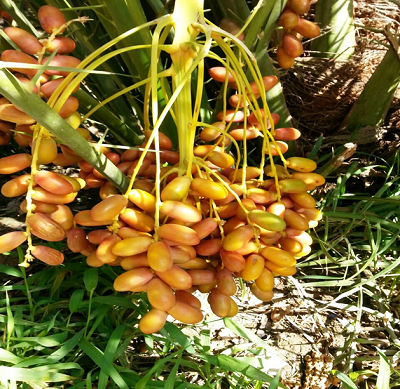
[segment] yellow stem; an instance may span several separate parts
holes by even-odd
[[[164,76],[163,78],[160,78],[160,83],[165,101],[166,103],[169,101],[170,97],[167,92],[167,89],[165,84],[166,80]],[[172,111],[171,109],[170,114],[175,124],[177,123],[176,115],[175,114],[173,110]]]
[[[166,40],[169,31],[171,27],[168,21],[163,25],[164,29],[159,39],[157,35],[158,42],[158,46],[155,42],[155,36],[153,36],[152,44],[151,46],[152,50],[151,55],[151,62],[150,67],[148,72],[149,76],[150,80],[153,72],[154,72],[153,68],[157,70],[157,64],[152,64],[156,61],[158,62],[161,47],[169,53],[174,52],[178,49],[173,45],[166,46],[161,44]],[[143,118],[144,132],[147,133],[150,129],[150,99],[153,88],[153,83],[147,83],[144,94]],[[154,50],[152,49],[157,46],[158,50]],[[156,53],[154,58],[153,53]],[[169,100],[165,99],[166,103]],[[173,74],[169,74],[170,77]],[[160,83],[163,84],[163,82]]]
[[[53,93],[49,99],[47,104],[51,107],[58,112],[66,100],[72,93],[75,88],[90,74],[90,72],[80,73],[75,72],[71,72],[67,76],[63,81]],[[84,69],[89,71],[95,69],[109,59],[119,54],[129,51],[145,48],[149,48],[151,45],[141,45],[139,46],[132,46],[116,50],[103,56],[89,65],[85,68],[82,67],[82,61],[75,69]]]
[[[261,93],[261,95],[264,111],[264,118],[262,118],[258,104],[257,99],[253,100],[255,105],[253,112],[257,119],[261,124],[262,129],[264,136],[262,154],[263,152],[262,161],[263,165],[260,165],[261,175],[259,180],[262,180],[264,162],[265,148],[267,148],[270,159],[271,169],[274,175],[277,191],[278,202],[280,201],[281,195],[279,187],[279,183],[273,158],[269,138],[272,142],[285,166],[286,165],[286,161],[279,149],[272,134],[274,133],[274,123],[267,103],[265,97],[265,93]],[[261,72],[260,71],[255,60],[250,60],[251,57],[246,55],[248,50],[240,41],[238,47],[244,58],[249,70],[260,91],[264,89]],[[227,44],[220,38],[216,37],[216,40],[227,55],[232,60],[235,65],[238,62],[233,52]],[[247,84],[248,83],[245,74],[239,65],[238,69],[241,75],[241,77],[245,82],[248,91],[252,94],[251,90]],[[268,119],[271,127],[271,131],[269,131],[266,125]],[[227,36],[231,34],[223,34]]]
[[[28,222],[29,217],[34,213],[35,207],[32,200],[32,195],[34,191],[33,187],[34,183],[34,176],[38,171],[38,153],[44,128],[40,124],[36,124],[34,128],[33,138],[34,146],[32,152],[32,157],[30,177],[26,197],[27,206],[26,223],[26,230],[27,240],[28,246],[25,255],[24,261],[19,265],[23,267],[28,267],[30,262],[33,260],[33,256],[31,255],[31,251],[33,248],[31,229]]]
[[[129,92],[130,91],[148,83],[150,79],[151,78],[146,78],[146,79],[136,83],[128,87],[127,87],[104,100],[96,106],[89,111],[82,119],[82,122],[86,120],[89,117],[95,112],[109,102],[116,98]],[[168,69],[156,75],[160,78],[163,77],[168,77],[170,74],[170,70]]]
[[[217,219],[219,229],[220,231],[222,241],[223,240],[225,236],[223,228],[223,223],[222,225],[221,219],[218,213],[217,207],[214,201],[211,202],[213,203],[209,202],[212,204],[213,210],[215,217],[215,219]]]
[[[193,149],[198,121],[201,105],[202,96],[203,92],[204,68],[204,60],[201,60],[198,65],[197,84],[195,102],[193,115],[191,119],[190,131],[189,136],[189,146]],[[188,161],[187,172],[187,176],[189,177],[193,176],[191,172],[193,160],[192,155],[191,155]]]
[[[167,21],[160,22],[156,27],[153,33],[151,48],[151,54],[150,77],[151,88],[152,110],[152,115],[153,127],[158,119],[158,93],[157,95],[158,87],[157,88],[158,81],[157,72],[159,57],[159,38],[162,31],[167,25],[170,22],[166,20]]]
[[[222,130],[214,125],[201,122],[197,122],[197,126],[206,127],[211,128],[219,132],[230,139],[235,148],[237,153],[237,157],[235,169],[237,172],[240,162],[241,158],[240,153],[240,149],[238,144],[234,138],[225,130]],[[204,159],[205,159],[211,154],[214,149],[214,148],[203,158]],[[219,142],[221,142],[221,140],[218,141],[218,142],[213,145],[214,146],[218,146]]]
[[[211,174],[234,196],[238,204],[246,214],[247,222],[252,228],[255,239],[257,246],[260,246],[259,241],[257,235],[257,230],[256,228],[251,221],[248,216],[249,213],[241,201],[240,197],[234,192],[226,182],[213,171],[206,166],[200,159],[196,158],[195,159],[195,163],[200,166],[205,170],[207,174]]]

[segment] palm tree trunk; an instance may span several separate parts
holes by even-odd
[[[318,24],[322,31],[321,35],[312,42],[311,47],[312,55],[318,57],[333,58],[337,60],[345,60],[351,58],[354,53],[354,49],[356,45],[355,36],[355,31],[353,21],[354,5],[352,0],[320,0],[316,6],[315,22]]]

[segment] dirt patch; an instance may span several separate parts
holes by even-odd
[[[339,303],[335,301],[329,289],[323,290],[312,288],[303,289],[301,283],[292,278],[278,278],[273,300],[269,303],[263,303],[247,293],[243,301],[236,300],[239,306],[239,313],[234,320],[251,330],[271,347],[269,369],[267,373],[273,374],[282,368],[281,381],[289,389],[335,389],[341,382],[332,375],[332,369],[346,372],[370,369],[377,372],[379,368],[376,347],[383,348],[390,355],[395,349],[389,351],[391,341],[384,314],[377,315],[372,302],[359,319],[357,315],[357,310],[351,307],[354,303],[351,299],[345,298]],[[214,352],[222,352],[247,341],[223,326],[222,320],[218,320],[207,307],[207,303],[202,303],[211,331]],[[360,376],[358,381],[368,383],[368,376]],[[285,365],[279,365],[282,360]],[[243,351],[242,356],[248,355]],[[248,349],[253,347],[249,344]]]

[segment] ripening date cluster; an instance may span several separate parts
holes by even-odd
[[[40,40],[28,32],[18,27],[6,27],[3,31],[18,49],[3,50],[0,57],[1,61],[33,65],[45,64],[54,67],[65,67],[74,68],[78,66],[81,61],[69,54],[75,49],[76,45],[72,39],[61,35],[69,24],[61,11],[54,7],[46,5],[40,8],[38,12],[38,20],[47,37]],[[17,143],[24,147],[31,145],[33,132],[31,127],[36,121],[10,102],[4,97],[0,97],[0,145],[7,144],[10,140],[11,133],[14,132],[14,137]],[[22,85],[30,91],[38,95],[46,101],[51,98],[56,89],[70,72],[60,70],[48,69],[43,72],[34,84],[32,80],[40,70],[31,68],[19,68],[9,68]],[[72,125],[77,123],[79,102],[75,97],[69,96],[58,113]],[[44,164],[53,162],[57,156],[57,145],[49,132],[44,135],[45,140],[42,145],[43,150],[41,154],[46,156]],[[48,56],[56,50],[56,54],[51,60]]]
[[[1,187],[2,195],[9,198],[27,195],[21,204],[21,210],[27,213],[27,230],[11,232],[0,237],[0,254],[9,251],[28,241],[27,262],[34,257],[50,265],[60,265],[64,260],[63,253],[45,245],[35,244],[36,239],[52,242],[65,241],[69,250],[84,255],[89,266],[98,267],[106,265],[122,267],[123,271],[115,280],[114,289],[121,292],[146,292],[152,309],[140,320],[139,327],[143,333],[157,332],[163,327],[169,315],[183,323],[194,324],[203,320],[200,300],[192,294],[196,291],[207,294],[211,309],[218,317],[233,317],[239,310],[232,297],[237,293],[238,279],[244,280],[258,300],[269,301],[273,298],[274,277],[295,275],[297,259],[310,254],[312,239],[307,230],[316,226],[322,216],[313,197],[308,192],[325,183],[324,177],[314,172],[317,163],[309,159],[300,157],[282,158],[289,148],[287,142],[298,139],[301,134],[296,128],[279,128],[279,115],[258,110],[257,115],[249,108],[261,95],[275,86],[278,80],[275,76],[264,76],[261,83],[251,82],[246,90],[238,90],[237,75],[220,66],[209,70],[210,76],[217,82],[228,82],[229,87],[238,91],[228,98],[231,108],[217,114],[217,121],[199,129],[199,142],[192,146],[191,164],[186,174],[181,174],[179,151],[173,150],[171,140],[163,134],[158,135],[160,168],[155,153],[142,151],[150,144],[151,131],[145,133],[145,141],[140,146],[120,153],[103,146],[99,150],[122,172],[133,179],[133,186],[124,194],[103,177],[101,173],[67,147],[57,143],[48,131],[33,132],[34,121],[11,104],[0,98],[0,131],[7,136],[14,131],[14,139],[21,147],[32,147],[32,154],[22,153],[0,159],[0,174],[13,175],[30,167],[32,172],[14,177]],[[14,62],[33,63],[44,56],[66,25],[61,12],[46,5],[39,10],[39,22],[50,36],[43,44],[29,34],[29,39],[40,44],[23,45],[25,34],[14,28],[5,32],[23,52],[12,50]],[[239,143],[265,136],[267,131],[272,136],[263,151],[270,158],[264,167],[245,166],[229,151]],[[79,191],[86,188],[98,188],[101,201],[89,209],[73,214],[68,204],[74,201]],[[35,91],[48,100],[67,74],[46,73]],[[52,164],[63,167],[74,165],[79,167],[79,177],[72,177],[38,167]],[[79,127],[80,119],[76,108],[64,116],[90,143],[90,132]],[[76,67],[80,62],[63,51],[54,58],[66,57],[57,66]],[[16,75],[28,79],[36,74],[22,73],[15,68]],[[281,156],[282,163],[273,163],[273,156]],[[149,148],[155,149],[154,141]]]
[[[314,161],[297,157],[287,158],[288,167],[275,165],[282,198],[278,201],[275,179],[271,177],[272,168],[268,164],[263,171],[267,179],[259,181],[260,169],[252,167],[246,169],[246,193],[241,184],[242,172],[226,166],[225,161],[232,157],[221,148],[209,157],[204,157],[200,145],[194,148],[194,154],[202,156],[218,177],[212,180],[207,171],[194,169],[193,177],[179,176],[175,173],[168,174],[179,155],[171,149],[172,144],[166,136],[160,136],[161,160],[170,164],[162,170],[161,203],[159,217],[162,222],[155,232],[156,200],[154,193],[155,169],[154,153],[148,153],[143,160],[132,190],[126,195],[119,194],[116,188],[104,180],[100,187],[100,196],[103,200],[92,208],[73,215],[67,204],[73,201],[79,189],[85,185],[83,177],[87,178],[92,172],[81,170],[80,178],[73,178],[45,170],[35,173],[32,197],[36,210],[27,220],[31,233],[40,239],[53,242],[66,239],[68,248],[73,252],[85,255],[88,266],[120,266],[126,271],[116,278],[114,287],[117,291],[146,292],[153,308],[140,322],[141,331],[148,333],[158,331],[164,324],[168,314],[183,323],[194,324],[203,319],[199,300],[191,294],[195,289],[208,294],[211,310],[220,317],[235,316],[237,307],[232,297],[237,291],[235,277],[251,283],[251,292],[261,300],[268,301],[273,297],[274,275],[288,276],[296,273],[296,260],[309,253],[312,239],[306,231],[321,219],[321,214],[315,207],[315,201],[307,192],[324,183],[323,177],[312,172],[316,166]],[[31,255],[51,265],[58,265],[64,260],[61,252],[40,244],[34,248]],[[21,175],[2,185],[2,195],[9,197],[18,196],[26,192],[29,175]],[[0,252],[9,251],[26,241],[26,233],[17,231],[0,237]],[[0,174],[11,174],[28,166],[30,161],[17,163],[16,155],[0,159]],[[137,149],[123,152],[117,166],[126,171],[137,166],[140,153]]]
[[[73,224],[73,214],[65,204],[74,200],[78,191],[85,185],[84,181],[48,171],[39,171],[39,166],[51,164],[66,166],[73,164],[81,159],[66,146],[58,143],[46,129],[42,129],[40,133],[34,135],[35,120],[8,101],[5,97],[0,97],[0,145],[9,143],[12,133],[16,144],[31,149],[31,154],[25,153],[11,155],[0,160],[0,174],[12,174],[31,167],[31,173],[15,177],[4,184],[1,190],[4,197],[15,197],[28,193],[27,199],[22,202],[21,209],[28,214],[26,232],[17,231],[4,235],[0,238],[0,251],[5,252],[20,245],[32,235],[47,241],[58,241],[63,239]],[[10,68],[16,78],[27,89],[48,101],[69,72],[48,68],[37,77],[38,69],[28,68],[18,68],[18,63],[32,65],[46,64],[50,66],[75,68],[81,61],[69,54],[75,49],[75,41],[61,35],[69,24],[61,11],[54,7],[45,5],[38,10],[38,20],[47,37],[40,40],[23,29],[16,27],[6,27],[3,31],[18,49],[3,51],[0,57],[2,61],[16,63],[15,67]],[[89,141],[90,133],[85,129],[79,128],[80,116],[78,112],[79,102],[75,97],[69,96],[58,113]],[[29,255],[52,265],[63,263],[64,258],[62,253],[47,246],[42,245],[34,246],[30,245]],[[57,50],[55,57],[50,60],[49,55]]]
[[[284,33],[280,47],[277,50],[277,60],[280,67],[284,69],[289,69],[295,64],[295,58],[299,57],[303,54],[302,37],[310,38],[310,39],[318,37],[320,34],[320,29],[318,25],[301,17],[301,16],[309,11],[310,7],[310,0],[288,0],[287,5],[280,17],[278,23],[284,29]]]
[[[209,301],[212,311],[219,317],[235,316],[239,309],[231,297],[237,293],[236,278],[252,283],[250,287],[254,295],[265,302],[273,298],[274,275],[288,276],[296,273],[296,260],[310,253],[312,240],[306,230],[316,225],[322,214],[315,208],[315,200],[306,192],[324,183],[324,178],[313,172],[316,162],[303,158],[288,158],[288,169],[276,165],[282,197],[278,202],[275,179],[271,177],[271,166],[267,165],[263,172],[268,178],[259,182],[260,169],[250,167],[246,169],[246,193],[240,182],[242,172],[237,171],[237,180],[234,167],[226,167],[225,162],[233,157],[220,148],[216,157],[211,153],[209,158],[199,151],[204,145],[194,147],[194,154],[205,160],[218,177],[211,178],[208,171],[201,169],[193,169],[193,177],[182,176],[172,173],[175,152],[169,149],[170,143],[165,136],[160,143],[162,161],[171,165],[162,169],[161,200],[159,211],[160,225],[156,228],[155,164],[150,152],[144,159],[133,188],[126,196],[113,192],[109,184],[104,183],[100,191],[103,199],[90,210],[82,211],[75,215],[74,220],[79,229],[95,226],[99,228],[68,243],[69,249],[91,251],[86,260],[89,266],[121,266],[125,271],[114,281],[114,288],[118,291],[140,292],[146,291],[152,310],[140,320],[140,329],[146,333],[155,332],[162,328],[169,315],[186,324],[195,324],[203,319],[200,302],[192,293],[196,290],[209,294]],[[132,166],[137,166],[134,151],[127,151],[120,156]]]
[[[321,214],[315,207],[315,200],[307,192],[324,183],[323,177],[313,172],[316,166],[313,160],[294,157],[287,159],[287,167],[275,165],[281,197],[279,201],[271,165],[266,165],[263,172],[259,168],[235,169],[235,159],[221,146],[201,143],[192,150],[216,176],[211,176],[208,170],[193,168],[193,177],[179,176],[173,170],[179,159],[179,154],[171,149],[172,144],[168,138],[160,134],[161,162],[169,165],[162,168],[161,201],[159,212],[160,226],[155,230],[156,205],[155,184],[156,163],[154,153],[146,154],[140,165],[132,190],[126,195],[122,194],[84,161],[77,162],[81,169],[78,178],[72,178],[61,174],[43,170],[35,174],[32,198],[35,205],[35,213],[27,219],[32,235],[47,241],[60,241],[66,239],[68,248],[73,252],[85,255],[89,266],[120,266],[126,271],[116,278],[114,288],[118,291],[140,292],[146,290],[152,309],[141,319],[140,328],[145,333],[155,332],[162,328],[169,314],[183,323],[193,324],[202,320],[201,303],[192,293],[196,290],[209,294],[210,309],[220,317],[235,316],[238,309],[232,297],[237,292],[236,277],[249,282],[252,293],[261,300],[268,301],[273,297],[274,276],[295,275],[297,259],[309,253],[312,239],[306,231],[321,219]],[[81,211],[73,216],[67,204],[74,200],[79,190],[85,186],[98,187],[102,200],[90,210]],[[120,155],[104,148],[103,152],[130,177],[140,162],[141,152],[136,149],[126,151]],[[31,162],[28,153],[0,159],[0,174],[10,174],[28,167]],[[22,175],[11,180],[2,186],[2,195],[9,197],[19,196],[27,191],[30,175]],[[34,248],[32,255],[48,264],[57,265],[63,261],[63,254],[49,247],[40,245]],[[25,241],[25,232],[12,232],[0,238],[0,252],[11,250]],[[258,131],[257,124],[247,130],[234,128],[230,133],[236,139],[253,138],[254,131]],[[280,131],[276,134],[285,134],[285,140],[298,134],[292,129]],[[210,129],[205,127],[200,134],[201,139]],[[245,192],[242,185],[243,173],[246,181]],[[223,122],[218,122],[218,127],[223,131]],[[261,172],[266,179],[258,180]]]

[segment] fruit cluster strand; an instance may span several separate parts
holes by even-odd
[[[203,319],[200,301],[192,292],[208,293],[211,310],[220,318],[237,315],[238,308],[233,298],[237,291],[237,278],[245,281],[254,295],[262,301],[269,301],[273,298],[274,277],[295,275],[297,260],[310,253],[312,240],[306,230],[316,226],[322,216],[309,192],[324,183],[324,178],[315,172],[316,163],[310,159],[299,157],[284,158],[289,142],[298,139],[301,134],[296,128],[279,128],[279,115],[270,112],[264,94],[279,82],[276,76],[262,76],[251,54],[238,38],[197,18],[199,4],[177,1],[177,8],[187,6],[194,20],[186,20],[188,33],[167,46],[164,41],[168,35],[162,33],[172,25],[178,14],[166,17],[159,22],[153,43],[153,56],[145,93],[144,143],[121,153],[104,146],[99,150],[131,180],[128,190],[122,193],[104,178],[102,174],[67,146],[58,143],[49,132],[4,98],[0,99],[0,141],[12,137],[21,147],[31,147],[32,155],[22,153],[0,159],[0,174],[13,174],[31,167],[31,173],[12,178],[1,189],[5,197],[27,196],[20,208],[27,213],[27,230],[11,232],[0,237],[0,253],[9,251],[28,241],[26,266],[34,257],[50,265],[59,265],[65,260],[62,253],[45,245],[34,245],[32,237],[51,242],[66,240],[69,250],[84,255],[89,266],[120,266],[124,271],[114,280],[115,291],[135,293],[146,291],[151,309],[141,320],[139,326],[144,333],[152,333],[162,329],[169,315],[185,324],[195,324]],[[39,22],[50,36],[44,44],[23,46],[26,39],[34,42],[34,37],[13,29],[8,31],[9,37],[23,51],[9,50],[2,53],[1,60],[29,64],[43,63],[42,54],[57,43],[58,54],[64,46],[72,49],[72,44],[59,36],[68,26],[60,10],[46,5],[39,10]],[[82,120],[77,110],[79,103],[70,95],[87,75],[46,69],[35,87],[38,91],[88,142],[92,142],[90,132],[80,125]],[[223,65],[209,69],[210,76],[228,95],[214,123],[201,123],[199,116],[205,57],[216,59]],[[49,61],[48,65],[94,69],[105,60],[106,56],[95,60],[101,49],[81,62],[64,51]],[[75,200],[78,190],[98,187],[101,200],[90,209],[73,214],[68,205]],[[179,149],[174,151],[171,140],[157,129],[168,112],[172,113],[178,129]],[[171,81],[173,92],[163,112],[158,113],[157,80],[159,76]],[[248,142],[262,137],[262,159],[259,167],[248,166],[247,158]],[[80,168],[78,177],[70,177],[42,167],[51,164],[65,167],[76,164]],[[161,48],[171,55],[172,67],[160,73],[156,72]],[[200,78],[192,109],[191,74],[196,68]],[[224,60],[211,51],[212,43],[217,43],[226,56]],[[23,68],[24,76],[34,77],[37,71]],[[230,46],[235,46],[240,53],[240,62]],[[10,69],[18,76],[20,68]],[[251,76],[252,82],[246,76],[246,70]]]
[[[295,64],[295,58],[299,57],[303,54],[302,37],[312,39],[318,37],[320,34],[320,29],[317,24],[301,17],[301,15],[306,14],[310,9],[311,4],[309,0],[289,0],[284,10],[279,19],[278,24],[282,27],[284,31],[280,47],[278,47],[276,54],[279,66],[284,69],[289,69]]]

